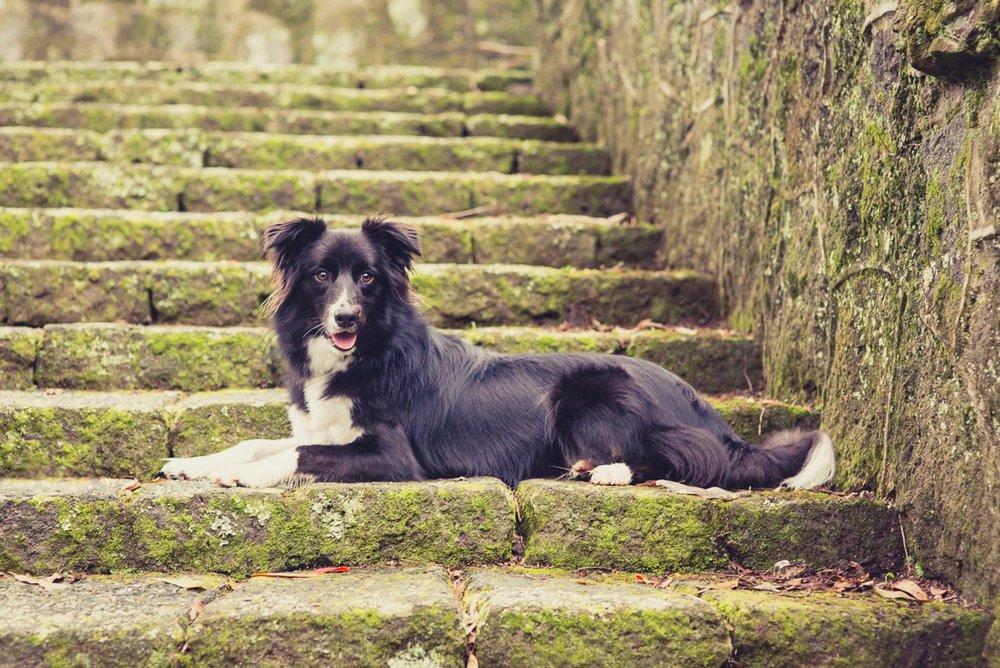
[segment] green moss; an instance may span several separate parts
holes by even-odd
[[[869,596],[844,598],[829,594],[772,596],[759,592],[710,590],[701,596],[724,615],[733,630],[734,657],[746,666],[894,666],[912,663],[941,666],[977,666],[988,621],[982,613],[936,603],[914,606],[892,603]]]
[[[808,408],[772,401],[758,401],[739,398],[719,399],[709,398],[709,402],[720,414],[739,436],[751,442],[761,441],[761,436],[779,430],[793,428],[816,428],[820,420],[818,414]]]
[[[35,384],[35,368],[42,341],[42,331],[34,328],[24,328],[4,327],[0,326],[0,376],[3,380],[3,389],[12,390],[20,390],[33,388]]]
[[[722,621],[705,604],[693,597],[671,594],[630,584],[591,583],[582,587],[577,579],[535,572],[525,574],[477,570],[472,573],[465,597],[466,605],[477,614],[476,657],[486,665],[563,666],[589,665],[628,666],[642,664],[654,655],[663,666],[715,666],[726,660],[731,649]]]
[[[924,204],[925,230],[925,237],[928,251],[935,257],[940,257],[942,249],[942,242],[941,237],[946,225],[946,201],[945,194],[938,180],[932,176],[926,185]]]

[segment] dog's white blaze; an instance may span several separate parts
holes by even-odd
[[[341,327],[336,323],[335,314],[340,310],[352,310],[357,307],[357,303],[351,300],[347,296],[347,290],[344,290],[342,294],[336,299],[334,303],[327,308],[324,319],[324,323],[329,331],[337,331]]]
[[[590,482],[594,484],[605,485],[629,485],[632,480],[632,472],[629,466],[624,463],[613,463],[615,464],[600,465],[593,468],[590,473]]]
[[[831,480],[835,472],[835,454],[831,438],[825,433],[821,432],[818,440],[810,451],[800,472],[794,476],[784,480],[781,485],[793,489],[809,489],[823,485]]]
[[[214,473],[211,477],[213,481],[222,486],[231,487],[238,485],[249,487],[271,487],[297,478],[297,470],[299,454],[296,448],[288,448],[276,454],[261,460],[245,464],[240,464],[225,468]]]
[[[308,412],[297,410],[289,413],[296,439],[302,444],[346,445],[363,435],[363,431],[355,426],[351,416],[352,400],[345,396],[322,397],[327,384],[328,377],[310,378],[304,385],[304,395]]]
[[[310,376],[318,377],[343,371],[347,368],[353,351],[342,351],[338,349],[325,337],[310,337],[307,342],[307,351],[309,363]]]

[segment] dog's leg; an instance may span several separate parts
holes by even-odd
[[[161,474],[169,478],[178,479],[209,478],[219,471],[233,466],[268,458],[282,451],[291,449],[302,442],[298,438],[272,439],[256,439],[243,441],[236,445],[220,452],[205,456],[168,459],[161,470]]]
[[[407,438],[400,428],[386,425],[376,425],[349,445],[308,445],[286,450],[266,459],[229,467],[212,475],[213,481],[223,486],[267,487],[287,481],[343,482],[420,480],[424,477]]]

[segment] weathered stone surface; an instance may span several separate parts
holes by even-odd
[[[60,392],[56,394],[0,391],[0,477],[90,476],[148,477],[158,470],[168,453],[168,430],[161,409],[177,397],[172,393],[141,394]]]
[[[540,4],[544,54],[537,79],[554,109],[568,114],[585,139],[607,144],[615,165],[634,179],[638,218],[663,225],[667,266],[695,266],[717,273],[731,324],[740,331],[756,331],[763,345],[769,395],[787,400],[818,399],[840,456],[837,483],[845,489],[876,489],[901,504],[911,557],[926,571],[958,582],[966,594],[992,604],[1000,594],[1000,515],[996,507],[1000,449],[1000,358],[998,239],[1000,124],[996,1],[900,2],[752,3],[731,11],[708,0],[629,10],[624,2],[546,0]],[[947,77],[926,76],[915,67]]]
[[[29,389],[35,385],[35,364],[42,339],[42,331],[38,329],[9,327],[0,326],[0,390],[16,390]]]
[[[122,492],[129,482],[119,480],[43,482],[0,480],[0,569],[17,572],[89,571],[102,572],[124,568],[157,571],[198,570],[242,575],[327,564],[375,564],[399,561],[453,565],[502,562],[510,558],[514,527],[514,507],[511,491],[498,480],[485,478],[462,481],[309,485],[291,491],[223,489],[205,482],[178,482],[146,483],[133,492]]]
[[[653,361],[669,369],[701,391],[711,393],[729,392],[737,388],[752,391],[759,390],[764,386],[763,370],[761,366],[761,352],[759,346],[749,338],[710,330],[692,333],[673,331],[652,331],[635,333],[628,344],[627,354]]]
[[[413,277],[413,283],[433,324],[440,326],[452,326],[510,324],[545,324],[563,321],[579,324],[590,324],[592,320],[631,324],[647,318],[662,322],[711,319],[716,312],[715,291],[711,280],[691,272],[663,272],[572,270],[560,271],[538,267],[493,265],[423,265]]]
[[[303,65],[283,65],[216,61],[196,64],[149,61],[144,62],[128,61],[97,62],[58,61],[6,61],[0,64],[0,82],[38,83],[42,81],[141,80],[175,82],[188,81],[239,83],[266,83],[338,87],[385,88],[429,87],[458,91],[479,90],[503,91],[512,86],[529,86],[532,80],[530,72],[523,70],[497,69],[476,69],[406,66],[373,66],[351,71]]]
[[[254,260],[260,257],[259,230],[280,218],[280,214],[258,214],[243,212],[192,213],[61,208],[55,209],[5,208],[0,210],[0,253],[7,257],[25,259],[53,259],[83,261],[156,260],[182,260],[213,261],[233,259]]]
[[[338,135],[417,135],[451,137],[463,136],[463,115],[459,111],[439,114],[417,114],[397,112],[330,112],[326,111],[209,107],[189,105],[155,105],[84,103],[37,103],[28,105],[0,103],[0,126],[60,127],[99,131],[134,129],[193,129],[209,131],[268,132],[291,134]],[[523,122],[514,124],[515,128],[537,128],[536,134],[522,138],[564,140],[574,139],[565,126],[542,117],[513,117]],[[493,123],[496,136],[504,136],[505,123]],[[520,131],[513,137],[521,137]]]
[[[171,213],[118,210],[66,209],[34,209],[13,207],[0,209],[0,251],[2,255],[24,259],[57,259],[83,261],[151,260],[169,259],[203,261],[233,260],[252,261],[260,258],[259,237],[264,228],[275,221],[311,214],[296,211]],[[661,231],[653,226],[616,226],[601,218],[554,215],[527,217],[521,216],[477,218],[471,221],[441,218],[396,216],[392,219],[419,227],[422,261],[429,263],[509,263],[554,266],[594,267],[621,264],[652,269]],[[322,216],[332,228],[350,228],[360,226],[363,216]]]
[[[740,437],[750,442],[759,442],[762,436],[774,431],[791,428],[814,429],[820,424],[820,414],[806,407],[770,400],[749,399],[742,397],[722,397],[710,402]],[[839,442],[835,441],[836,447],[840,447]]]
[[[512,175],[485,173],[346,171],[311,172],[288,170],[262,170],[121,165],[113,163],[42,163],[0,164],[0,205],[11,207],[54,207],[127,208],[164,211],[204,211],[290,209],[306,211],[326,210],[341,214],[371,214],[380,210],[397,215],[438,215],[486,205],[494,213],[536,214],[562,213],[604,216],[628,209],[629,182],[621,177]]]
[[[18,127],[0,127],[0,161],[13,162],[58,160],[156,164],[183,167],[220,167],[311,170],[348,169],[487,172],[564,175],[609,173],[607,154],[598,146],[482,137],[445,138],[427,137],[354,137],[264,133],[204,132],[188,129],[117,130],[102,134],[80,129]]]
[[[110,321],[123,320],[136,323],[145,323],[151,321],[148,272],[144,272],[142,263],[97,263],[87,264],[53,261],[34,261],[0,260],[0,320],[10,324],[39,326],[48,323],[87,321]]]
[[[184,192],[182,175],[168,167],[147,167],[139,169],[102,163],[69,163],[42,162],[20,164],[0,163],[0,205],[18,207],[62,207],[131,208],[158,211],[178,211],[179,201]],[[251,199],[239,208],[250,208]]]
[[[516,491],[521,509],[527,563],[572,568],[598,566],[659,572],[720,570],[733,562],[749,568],[767,569],[783,558],[815,569],[860,560],[875,572],[897,567],[902,556],[896,513],[881,502],[863,499],[848,500],[812,493],[760,493],[727,503],[679,495],[651,487],[606,488],[577,482],[531,480],[520,484]]]
[[[700,597],[721,612],[732,629],[733,660],[747,667],[852,666],[894,667],[899,666],[981,666],[984,637],[990,624],[990,616],[978,611],[939,603],[907,604],[877,598],[873,595],[846,597],[829,594],[786,594],[778,596],[756,591],[729,591],[708,589]]]
[[[278,381],[273,363],[272,334],[259,329],[234,327],[211,329],[182,326],[159,326],[143,327],[107,324],[47,325],[37,364],[36,379],[38,386],[80,389],[172,389],[188,391],[201,391],[232,387],[273,387]]]
[[[438,114],[419,114],[400,112],[353,112],[211,107],[188,105],[153,105],[85,103],[50,103],[18,104],[0,103],[0,126],[60,127],[102,131],[133,129],[195,129],[208,131],[261,132],[319,135],[410,135],[439,137],[490,136],[518,139],[569,142],[578,140],[573,130],[563,122],[547,117],[496,115],[465,115],[460,112],[446,112]]]
[[[851,562],[859,563],[872,573],[897,572],[903,567],[903,547],[898,514],[890,504],[868,498],[843,498],[826,494],[801,492],[793,493],[763,492],[722,505],[721,513],[727,529],[722,541],[730,558],[750,569],[771,570],[778,561],[788,559],[811,568],[822,568],[832,564]]]
[[[654,664],[664,666],[720,666],[730,657],[731,644],[721,617],[708,605],[694,596],[622,584],[581,584],[578,578],[528,572],[516,574],[477,569],[471,574],[465,596],[466,606],[476,614],[476,657],[481,665],[510,666],[633,666]]]
[[[3,649],[0,665],[12,668],[18,666],[59,666],[84,665],[124,667],[137,665],[152,666],[177,665],[187,629],[187,620],[193,602],[200,595],[154,579],[128,576],[112,579],[90,578],[50,591],[16,582],[11,578],[0,578],[0,606],[4,611],[4,622],[0,627],[0,645]]]
[[[170,451],[172,456],[183,457],[210,454],[234,445],[243,440],[254,438],[282,438],[290,435],[291,429],[287,414],[289,401],[287,391],[282,388],[269,391],[246,391],[234,390],[194,394],[168,406],[166,413],[166,420],[170,427]]]
[[[261,323],[259,307],[269,292],[269,271],[265,263],[205,262],[163,262],[77,263],[62,261],[8,261],[0,261],[0,314],[8,323],[39,325],[49,323],[91,321],[144,323],[149,322],[223,326]],[[662,322],[711,320],[716,313],[715,290],[711,279],[692,272],[564,270],[518,265],[420,265],[411,279],[430,323],[440,326],[576,323],[589,325],[593,319],[630,324],[647,318]]]
[[[437,89],[364,89],[282,84],[252,84],[201,82],[178,82],[170,83],[129,80],[95,80],[71,82],[41,82],[34,85],[18,87],[8,86],[0,87],[0,102],[93,102],[122,104],[139,100],[148,105],[165,105],[178,104],[231,107],[261,107],[334,111],[390,111],[416,113],[438,113],[454,111],[476,114],[544,115],[548,113],[544,103],[535,95],[519,95],[502,92],[474,92],[458,93]]]
[[[282,382],[285,367],[272,332],[264,327],[217,328],[173,325],[150,326],[98,323],[81,323],[30,328],[0,328],[0,335],[12,389],[63,387],[79,389],[177,389],[191,391],[225,388],[271,387]],[[584,352],[623,354],[666,364],[679,354],[673,347],[686,351],[689,338],[702,338],[692,358],[684,358],[684,377],[698,390],[737,391],[743,388],[745,377],[734,377],[729,368],[697,363],[699,359],[708,360],[739,356],[749,341],[733,336],[714,337],[710,332],[682,333],[646,341],[642,347],[631,345],[633,333],[621,329],[608,332],[554,330],[524,327],[479,327],[448,332],[487,349],[503,353]],[[756,440],[759,434],[787,426],[814,426],[817,418],[811,411],[779,403],[741,398],[716,399],[716,405],[746,439]]]
[[[233,592],[209,604],[189,631],[188,644],[192,661],[198,665],[337,666],[464,666],[465,634],[461,629],[459,611],[444,569],[401,569],[363,569],[319,578],[278,580],[259,577],[236,587]]]

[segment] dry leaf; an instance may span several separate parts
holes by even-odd
[[[733,590],[738,588],[740,584],[740,579],[734,579],[712,585],[712,588],[726,590]]]
[[[914,600],[910,595],[902,591],[891,589],[875,588],[874,591],[879,595],[885,598],[892,599]]]
[[[120,493],[129,493],[141,488],[141,484],[138,479],[134,480],[128,485],[121,490]]]
[[[193,602],[189,611],[189,621],[194,622],[200,614],[205,607],[205,602],[199,598],[195,598]]]
[[[647,580],[645,579],[643,575],[639,574],[638,573],[635,577],[637,582],[641,584],[648,584]]]
[[[773,566],[773,571],[779,571],[790,566],[791,564],[790,560],[784,559],[776,562]]]
[[[346,566],[328,566],[330,567],[325,567],[314,569],[310,572],[314,574],[341,573],[345,573],[350,571],[350,568]]]
[[[902,591],[908,594],[914,599],[920,601],[928,601],[928,596],[919,585],[911,580],[899,580],[892,583],[893,588],[897,590]]]
[[[723,500],[727,501],[737,499],[749,495],[750,491],[743,491],[735,492],[722,489],[718,487],[704,488],[696,487],[687,485],[673,481],[665,480],[656,480],[655,486],[663,488],[673,493],[697,496],[701,498]]]
[[[47,396],[57,396],[62,394],[66,391],[62,388],[47,388],[42,391]]]
[[[478,660],[474,654],[470,652],[468,656],[466,668],[479,668],[479,664]]]
[[[66,588],[70,584],[56,581],[63,579],[60,574],[54,575],[47,578],[37,578],[27,575],[12,573],[7,573],[17,581],[26,584],[39,586],[46,591],[52,591]]]
[[[251,574],[251,577],[267,577],[276,578],[295,579],[321,577],[326,574],[349,572],[350,568],[345,566],[333,566],[329,567],[318,568],[308,572],[264,572]]]
[[[769,582],[764,582],[759,584],[752,587],[753,590],[767,591],[774,592],[781,592],[780,588],[773,583]]]

